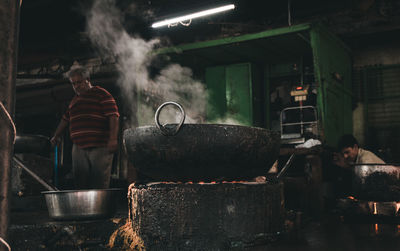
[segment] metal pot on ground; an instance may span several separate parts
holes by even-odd
[[[20,134],[16,136],[16,138],[14,146],[14,153],[34,153],[41,154],[49,152],[50,148],[50,142],[48,137],[41,135],[24,134]]]
[[[121,189],[102,189],[80,190],[46,191],[42,193],[45,198],[50,218],[57,220],[87,220],[112,217],[116,210],[117,200],[121,193]]]
[[[111,217],[116,211],[117,202],[120,197],[122,189],[113,188],[111,189],[101,189],[79,190],[59,190],[55,187],[51,186],[33,172],[27,167],[23,163],[18,157],[14,156],[14,161],[41,184],[49,191],[42,192],[45,198],[50,218],[57,220],[87,220]]]

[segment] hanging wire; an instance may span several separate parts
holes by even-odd
[[[170,23],[169,25],[168,23],[168,28],[177,26],[179,24],[177,23]]]
[[[291,26],[291,0],[288,0],[288,25]]]
[[[186,21],[186,23],[182,21],[174,23],[168,24],[168,28],[178,26],[176,25],[180,24],[184,26],[190,26],[192,22],[192,19],[190,19],[190,21],[189,19],[187,23]]]
[[[187,23],[184,23],[182,20],[180,23],[181,25],[186,26],[190,26],[191,22],[192,24],[192,19],[189,19]]]
[[[13,144],[15,144],[16,138],[16,128],[12,118],[11,117],[7,110],[4,106],[2,102],[0,100],[0,107],[8,119],[13,129]]]
[[[8,249],[10,251],[11,251],[11,248],[9,244],[1,237],[0,238],[0,242],[4,244]]]

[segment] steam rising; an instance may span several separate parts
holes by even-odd
[[[131,117],[137,117],[139,124],[153,124],[155,109],[165,101],[175,101],[181,104],[184,108],[187,114],[186,121],[190,123],[203,122],[206,106],[207,96],[205,88],[201,82],[194,80],[191,69],[176,64],[172,64],[162,69],[156,77],[151,78],[149,74],[149,68],[156,55],[152,53],[155,48],[160,45],[160,39],[153,39],[148,41],[136,36],[130,36],[124,28],[119,17],[123,16],[115,6],[115,0],[97,0],[94,4],[87,17],[87,31],[92,42],[99,50],[103,57],[111,57],[116,59],[116,65],[117,69],[120,74],[118,82],[121,88],[124,104],[132,104]],[[176,109],[165,109],[161,114],[161,119],[168,117],[177,117],[175,122],[179,120],[179,114]],[[135,91],[142,93],[146,93],[147,97],[140,100],[137,110],[133,108],[137,101],[133,99]],[[158,102],[155,107],[149,97],[155,98]]]

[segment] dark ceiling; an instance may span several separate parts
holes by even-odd
[[[343,0],[330,1],[310,0],[273,0],[269,1],[229,0],[200,1],[190,0],[92,0],[85,1],[72,0],[23,0],[21,9],[20,22],[19,53],[18,65],[20,69],[29,68],[35,65],[45,64],[54,60],[69,61],[75,59],[92,57],[96,53],[85,31],[86,23],[86,16],[95,1],[108,2],[117,7],[124,27],[130,34],[139,36],[145,39],[160,37],[172,44],[178,44],[206,40],[219,37],[250,33],[282,26],[288,26],[288,2],[290,2],[291,18],[293,24],[315,17],[322,17],[331,13],[336,13],[346,9],[363,8],[362,4],[380,1],[353,0],[349,1]],[[154,29],[150,27],[153,22],[178,15],[221,5],[226,3],[235,3],[237,9],[222,14],[194,20],[190,26],[186,27],[181,25],[169,28]]]
[[[147,40],[158,36],[164,41],[163,45],[171,45],[199,41],[203,41],[219,37],[235,36],[246,33],[251,33],[288,25],[288,2],[290,2],[292,19],[294,24],[307,17],[315,15],[338,11],[349,6],[349,1],[343,0],[331,0],[327,1],[313,0],[204,0],[114,0],[22,0],[20,16],[20,26],[18,68],[19,72],[30,72],[42,66],[48,67],[53,65],[62,64],[67,66],[77,59],[97,58],[97,53],[86,32],[86,21],[88,12],[92,9],[94,3],[109,3],[117,8],[124,27],[128,33],[139,36]],[[186,14],[191,12],[221,5],[233,2],[236,6],[235,10],[221,14],[193,20],[192,24],[187,27],[181,25],[169,28],[151,29],[151,23],[181,14]],[[33,75],[25,74],[24,76],[28,78]]]

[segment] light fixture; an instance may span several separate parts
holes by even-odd
[[[195,18],[201,17],[214,14],[225,11],[234,9],[236,5],[232,4],[228,4],[230,5],[226,5],[219,7],[210,9],[198,12],[191,14],[178,17],[164,20],[159,22],[156,22],[152,24],[152,28],[158,28],[162,26],[168,25],[172,25],[181,22],[191,20]]]

